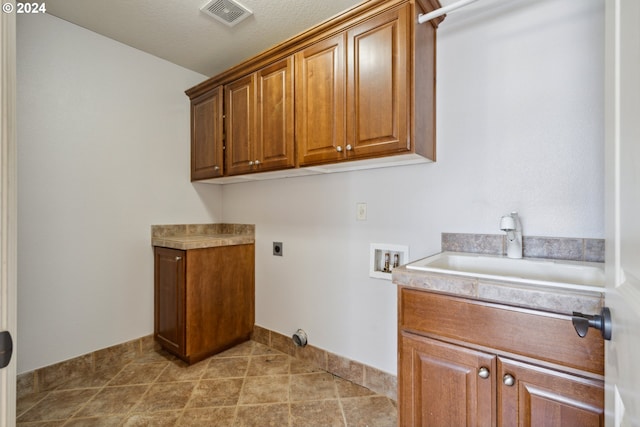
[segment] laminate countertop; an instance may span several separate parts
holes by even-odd
[[[223,246],[229,246],[255,243],[255,226],[247,224],[224,224],[219,223],[215,224],[151,225],[152,246],[156,246],[184,250],[198,249]]]

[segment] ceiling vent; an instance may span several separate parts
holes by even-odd
[[[199,9],[204,13],[229,26],[232,27],[251,15],[252,15],[252,11],[251,11],[236,1],[228,0],[211,0]]]

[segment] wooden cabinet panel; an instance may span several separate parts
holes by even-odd
[[[602,382],[583,378],[499,357],[498,364],[498,378],[499,382],[498,395],[498,425],[506,427],[515,426],[523,427],[536,426],[591,427],[604,427],[604,390]],[[502,378],[506,375],[511,375],[515,382],[510,386],[504,384]]]
[[[236,245],[193,250],[187,252],[187,261],[186,266],[188,277],[186,297],[186,323],[188,327],[188,337],[186,347],[188,358],[195,361],[249,339],[254,326],[254,245]]]
[[[430,339],[404,333],[401,336],[401,360],[400,373],[402,380],[399,397],[399,410],[402,415],[400,425],[409,427],[426,426],[461,426],[477,427],[494,425],[493,415],[495,406],[495,392],[493,377],[496,365],[496,356]],[[487,369],[488,377],[483,379],[479,374],[481,368]]]
[[[222,176],[224,172],[223,163],[223,91],[221,85],[211,91],[193,100],[191,104],[191,177],[192,181]]]
[[[583,339],[577,335],[572,325],[570,316],[542,312],[442,295],[410,289],[402,288],[399,297],[404,308],[399,317],[400,328],[419,332],[434,333],[445,338],[488,347],[507,352],[514,352],[520,355],[583,370],[599,375],[604,375],[604,342],[599,334],[588,334]]]
[[[296,138],[298,146],[298,161],[300,166],[338,161],[344,158],[344,151],[346,134],[345,123],[345,86],[346,82],[345,53],[345,34],[339,34],[315,44],[295,54],[295,66],[296,96],[295,104],[296,114]]]
[[[287,58],[252,74],[235,81],[225,86],[226,106],[226,145],[227,175],[233,175],[288,168],[295,166],[293,120],[294,116],[293,105],[293,58]]]
[[[260,163],[254,168],[258,171],[262,171],[287,168],[295,166],[294,137],[293,75],[294,71],[293,64],[293,57],[289,57],[259,71],[256,78],[257,88],[257,112],[256,119],[257,137],[255,159]]]
[[[253,146],[255,142],[255,74],[251,74],[225,86],[226,135],[225,154],[228,175],[233,175],[251,172],[255,156]]]
[[[184,332],[185,318],[184,304],[185,286],[185,251],[166,248],[155,248],[154,296],[155,324],[155,338],[166,348],[178,353],[183,353],[185,349],[185,336]]]
[[[255,317],[254,263],[255,253],[254,244],[207,248],[184,251],[158,247],[154,248],[155,258],[155,323],[154,336],[163,348],[191,364],[249,339],[254,327]]]
[[[406,6],[385,13],[361,24],[348,31],[348,95],[347,99],[348,111],[347,116],[348,142],[351,147],[347,154],[349,158],[371,157],[376,155],[396,153],[410,150],[408,113],[411,99],[409,91],[411,83],[408,52],[411,44],[411,34],[409,30],[410,7]]]

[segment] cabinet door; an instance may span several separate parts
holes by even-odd
[[[348,31],[348,61],[347,122],[348,158],[372,157],[411,150],[408,114],[410,110],[411,94],[409,90],[411,85],[409,48],[411,43],[410,22],[411,5],[407,5],[401,8],[384,13],[361,24]]]
[[[293,57],[289,57],[257,72],[256,76],[257,88],[257,108],[256,121],[257,142],[255,151],[257,164],[254,162],[254,171],[262,171],[295,167],[294,142],[293,72]]]
[[[254,295],[254,244],[216,247],[191,250],[187,252],[186,318],[187,330],[186,348],[187,360],[192,363],[249,339],[254,326]]]
[[[300,166],[305,166],[339,161],[345,158],[345,85],[346,81],[345,54],[345,34],[340,34],[314,44],[295,54],[295,71],[296,91],[295,95],[296,139],[298,146],[298,159]]]
[[[604,390],[602,381],[587,379],[506,359],[500,358],[498,362],[498,425],[507,427],[514,426],[532,426],[593,427],[604,426]],[[511,376],[506,381],[505,375]]]
[[[185,251],[159,247],[154,247],[154,285],[155,289],[154,296],[154,336],[165,348],[179,355],[184,355],[185,349]]]
[[[234,175],[252,172],[256,156],[254,151],[255,137],[255,107],[256,103],[255,92],[255,73],[235,81],[225,86],[226,136],[225,155],[227,170],[227,175]]]
[[[401,332],[399,375],[399,425],[408,427],[423,426],[490,426],[495,424],[495,385],[494,375],[496,364],[495,356],[428,338],[417,336]]]
[[[193,100],[191,104],[191,181],[223,176],[223,92],[222,87],[217,87],[210,92]]]

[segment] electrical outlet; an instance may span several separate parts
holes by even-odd
[[[281,242],[273,242],[273,255],[276,256],[283,256],[283,243]]]
[[[361,221],[365,221],[367,218],[367,204],[363,202],[360,202],[356,204],[356,220]]]

